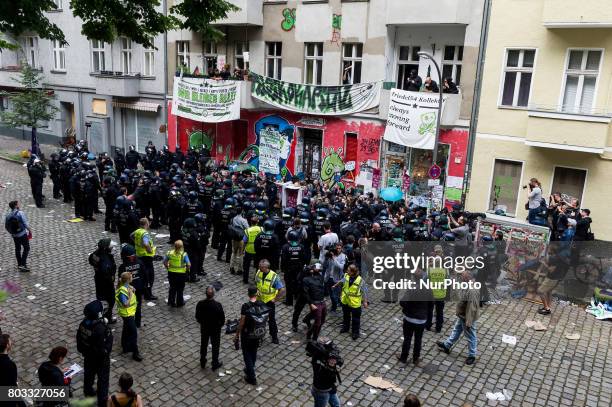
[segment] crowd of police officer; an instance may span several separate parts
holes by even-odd
[[[276,179],[260,176],[250,171],[233,171],[224,162],[214,163],[207,148],[170,151],[166,145],[159,150],[149,142],[142,155],[131,145],[125,154],[118,148],[112,158],[106,152],[95,156],[88,151],[87,144],[81,140],[72,150],[64,150],[51,154],[48,165],[53,185],[53,197],[74,204],[75,216],[94,222],[94,213],[100,213],[98,206],[99,196],[104,200],[104,229],[119,234],[122,264],[117,269],[110,248],[110,239],[103,239],[89,260],[95,271],[96,297],[107,302],[105,312],[92,305],[85,316],[105,316],[108,322],[113,323],[112,310],[114,303],[124,321],[124,331],[135,332],[141,324],[141,301],[157,299],[152,293],[154,246],[148,230],[168,226],[170,244],[181,240],[191,265],[186,268],[188,282],[196,282],[206,274],[203,265],[209,243],[216,252],[216,260],[230,263],[230,273],[241,275],[244,283],[254,282],[272,307],[279,291],[270,284],[282,271],[286,306],[294,306],[292,329],[297,332],[300,314],[305,306],[311,307],[302,321],[308,326],[308,339],[317,339],[326,315],[324,296],[330,296],[339,286],[344,314],[343,333],[352,325],[352,339],[358,339],[362,305],[361,252],[366,241],[385,241],[454,240],[458,229],[470,226],[476,215],[463,212],[459,206],[428,214],[425,208],[399,202],[389,203],[354,189],[300,180],[296,177],[282,180],[302,186],[304,198],[294,207],[281,208]],[[28,164],[34,198],[38,206],[43,206],[42,181],[47,171],[39,157],[33,157]],[[276,323],[273,312],[270,316],[270,332],[274,343],[278,343]],[[341,279],[329,281],[333,267],[340,267]],[[329,246],[321,246],[324,236],[336,235]],[[137,350],[124,347],[125,352],[134,352],[134,359],[142,360]],[[89,364],[106,369],[108,363],[104,360]],[[89,349],[92,358],[109,354],[107,349],[99,355]],[[135,338],[122,339],[122,344],[135,342]],[[116,275],[122,283],[115,289]],[[102,372],[102,380],[107,381],[107,374]],[[88,378],[87,391],[92,392]],[[266,271],[259,270],[266,263]],[[252,266],[256,274],[249,274]]]

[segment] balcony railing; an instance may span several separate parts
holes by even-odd
[[[90,74],[96,77],[96,93],[120,97],[139,97],[139,88],[141,76],[140,73],[126,73],[119,71],[101,71]]]

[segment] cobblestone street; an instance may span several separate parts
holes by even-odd
[[[435,342],[449,334],[454,320],[454,304],[447,304],[443,333],[425,332],[423,343],[423,368],[398,363],[395,356],[401,345],[401,311],[398,305],[381,303],[378,293],[371,294],[371,305],[362,316],[362,338],[356,341],[339,333],[340,316],[329,316],[321,334],[331,337],[338,345],[345,360],[339,394],[343,406],[399,406],[404,394],[382,390],[373,391],[362,381],[369,375],[382,377],[393,382],[406,392],[418,395],[426,406],[458,406],[467,401],[475,405],[550,406],[608,406],[612,404],[612,351],[610,347],[612,323],[595,319],[576,306],[555,303],[551,318],[537,315],[538,305],[516,300],[486,306],[478,323],[478,359],[472,367],[464,365],[467,352],[466,340],[462,339],[449,355],[438,351]],[[120,352],[121,322],[113,326],[115,342],[111,363],[111,389],[115,388],[119,374],[129,372],[135,377],[135,388],[147,406],[312,406],[310,390],[312,368],[304,350],[305,334],[291,332],[289,307],[279,305],[277,313],[281,344],[274,346],[267,337],[259,351],[257,364],[258,388],[247,385],[242,381],[242,354],[234,349],[230,336],[223,336],[221,345],[222,375],[199,367],[199,327],[194,318],[196,302],[204,297],[206,286],[217,280],[224,285],[216,298],[223,304],[227,318],[238,318],[241,303],[246,302],[246,288],[240,277],[229,274],[227,263],[216,262],[210,246],[204,269],[209,273],[200,283],[187,285],[185,293],[191,297],[184,308],[170,308],[163,303],[168,287],[161,262],[156,262],[155,294],[160,298],[155,305],[143,305],[143,326],[139,333],[140,349],[145,361],[138,363]],[[33,229],[32,249],[29,260],[32,273],[17,273],[11,237],[3,232],[0,241],[0,282],[13,281],[21,286],[21,291],[1,305],[6,317],[1,329],[14,339],[12,357],[17,364],[22,387],[37,386],[36,369],[55,345],[66,345],[70,351],[65,363],[83,363],[76,350],[75,333],[82,316],[83,306],[94,298],[93,272],[86,257],[96,246],[98,239],[112,235],[104,232],[100,214],[97,222],[68,223],[73,213],[70,206],[51,199],[50,179],[46,179],[44,191],[47,197],[47,208],[34,208],[26,170],[18,164],[0,160],[0,195],[4,213],[10,200],[19,199]],[[504,388],[514,394],[510,402],[490,402],[484,393],[499,392]],[[28,142],[1,137],[0,150],[15,150]],[[537,332],[526,327],[525,320],[540,320],[549,326],[546,331]],[[73,381],[76,397],[82,397],[82,378],[82,374]],[[158,237],[156,241],[160,254],[168,250],[167,238]],[[502,342],[502,334],[517,336],[517,343],[514,347]],[[581,338],[575,342],[564,337],[569,333],[579,333]],[[168,234],[166,227],[153,232]]]

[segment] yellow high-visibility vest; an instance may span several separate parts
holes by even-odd
[[[262,228],[259,226],[252,226],[248,228],[247,228],[245,232],[247,237],[247,240],[245,248],[245,252],[251,254],[255,254],[255,250],[254,243],[257,236],[262,232]]]
[[[258,299],[264,303],[268,303],[276,297],[278,290],[275,288],[273,286],[278,275],[273,271],[270,270],[264,277],[264,273],[258,270],[255,277],[258,293],[257,295]]]
[[[154,257],[156,250],[153,239],[146,229],[140,228],[134,232],[134,239],[136,255],[138,257]],[[148,235],[150,245],[152,250],[149,254],[146,249],[143,243],[143,236]]]
[[[130,317],[135,315],[137,306],[137,300],[135,292],[132,293],[130,297],[128,289],[125,285],[121,285],[116,291],[115,300],[116,298],[118,316],[123,317]],[[128,306],[124,306],[120,299],[121,294],[125,295],[129,300]]]
[[[184,260],[185,253],[184,251],[178,252],[174,250],[167,251],[168,261],[168,271],[175,273],[186,273],[186,264]]]
[[[352,308],[357,308],[361,307],[362,299],[362,292],[361,288],[362,280],[360,276],[356,277],[352,285],[349,284],[350,276],[346,274],[342,288],[341,299],[341,303],[346,305]]]

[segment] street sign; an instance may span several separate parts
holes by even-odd
[[[437,164],[433,164],[430,168],[428,174],[430,179],[436,179],[440,177],[442,171],[441,168]]]
[[[438,179],[428,179],[428,187],[436,186],[440,185],[440,180]]]

